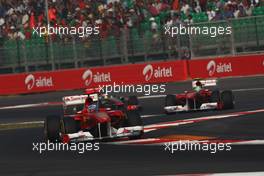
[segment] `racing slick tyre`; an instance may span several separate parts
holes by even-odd
[[[63,121],[63,130],[64,134],[78,133],[77,132],[79,131],[77,122],[72,118],[70,117],[64,117],[62,123]]]
[[[216,102],[220,102],[221,98],[220,95],[220,91],[218,90],[213,90],[210,98],[210,102],[214,102],[212,103]]]
[[[223,109],[230,109],[234,108],[234,97],[232,91],[226,90],[228,91],[223,91],[221,94],[221,100],[223,104]]]
[[[127,125],[126,125],[127,127],[138,126],[143,126],[143,122],[141,117],[140,116],[139,112],[135,110],[136,111],[127,111]],[[130,139],[137,139],[141,138],[142,134],[143,136],[143,131],[142,133],[136,136],[132,136],[128,138]]]
[[[177,102],[176,95],[175,95],[170,94],[166,96],[165,101],[165,107],[170,106],[174,106],[179,105]],[[173,114],[173,112],[171,112],[165,111],[165,113],[169,115],[169,114]]]
[[[44,134],[45,140],[47,140],[51,142],[59,142],[60,140],[60,118],[59,116],[51,115],[52,116],[47,116],[45,120],[44,127]]]
[[[137,96],[129,96],[128,99],[128,105],[138,105],[139,104]]]
[[[177,103],[176,96],[174,95],[167,95],[165,99],[165,106],[173,106],[177,105]]]

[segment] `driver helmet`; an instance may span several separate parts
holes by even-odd
[[[194,88],[195,91],[198,92],[202,89],[202,83],[199,81],[197,81],[195,85],[196,85]]]
[[[102,98],[104,99],[108,99],[110,97],[106,94],[102,94]]]
[[[199,81],[196,82],[196,87],[202,87],[202,83]]]
[[[86,101],[85,102],[85,107],[87,107],[93,103],[93,99],[91,97],[87,97]]]
[[[87,108],[88,112],[92,112],[96,110],[97,109],[97,105],[93,100],[91,97],[88,97],[86,100],[85,104],[85,108]]]

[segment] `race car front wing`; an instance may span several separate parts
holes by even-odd
[[[203,110],[209,110],[218,109],[218,104],[217,102],[213,102],[211,103],[204,103],[198,108],[191,108],[187,105],[184,106],[180,105],[172,106],[168,106],[164,107],[165,112],[169,113],[180,112],[194,111]]]
[[[138,136],[142,134],[144,129],[143,126],[124,127],[116,129],[112,127],[109,127],[109,135],[107,136],[101,136],[100,128],[100,124],[98,124],[99,133],[99,137],[95,137],[88,131],[80,131],[76,133],[68,134],[61,134],[62,140],[64,143],[75,142],[80,142],[91,141],[108,139],[123,138],[127,137]]]

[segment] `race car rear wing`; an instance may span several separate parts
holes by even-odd
[[[198,81],[201,82],[202,86],[205,87],[210,87],[217,86],[217,80],[215,79],[203,79],[205,80],[201,79],[195,79],[197,80],[193,80],[192,83],[192,88],[195,88],[196,86],[196,84]]]
[[[63,104],[64,115],[73,115],[77,113],[77,112],[82,110],[84,106],[86,100],[88,96],[89,95],[75,95],[73,96],[66,96],[62,98]]]
[[[88,96],[89,95],[76,95],[72,96],[66,96],[62,98],[63,104],[64,106],[75,105],[84,104],[86,99]]]

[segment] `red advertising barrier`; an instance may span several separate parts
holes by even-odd
[[[4,75],[0,76],[0,95],[20,94],[25,93],[43,92],[50,91],[56,91],[87,88],[90,87],[96,87],[100,85],[104,85],[116,83],[117,84],[142,84],[153,83],[172,82],[179,81],[187,79],[187,61],[169,61],[167,62],[159,62],[140,64],[133,64],[127,65],[115,66],[92,68],[87,68],[67,70],[58,71],[50,72],[37,72],[26,74],[18,74]]]
[[[0,76],[0,83],[1,81],[0,89],[1,95],[14,94],[29,93],[40,92],[53,91],[71,89],[77,89],[79,85],[80,86],[79,82],[77,78],[82,76],[81,74],[81,70],[67,70],[67,71],[45,72],[38,72],[27,74],[15,74],[4,76]]]
[[[169,82],[175,82],[185,80],[189,78],[202,78],[217,77],[240,76],[246,76],[251,75],[264,74],[264,55],[254,55],[250,56],[245,56],[229,57],[213,59],[205,59],[186,61],[172,61],[156,62],[140,64],[134,64],[114,66],[88,68],[65,70],[50,72],[37,72],[26,74],[13,74],[0,76],[0,95],[21,94],[28,93],[79,89],[93,87],[97,87],[100,85],[121,84],[119,85],[125,84],[129,85],[134,84],[162,83]]]
[[[191,78],[200,78],[219,77],[240,76],[244,76],[253,75],[264,74],[264,55],[253,55],[249,56],[243,56],[229,57],[213,59],[207,59],[193,60],[189,61],[189,73]]]

